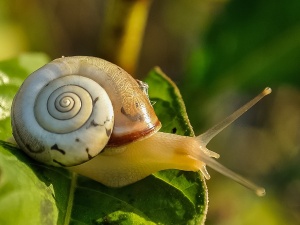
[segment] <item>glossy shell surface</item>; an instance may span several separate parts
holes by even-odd
[[[70,166],[82,163],[97,155],[106,146],[117,146],[129,143],[147,137],[157,131],[161,126],[145,91],[145,84],[138,82],[121,68],[107,61],[92,57],[76,56],[72,57],[65,57],[54,60],[33,73],[25,80],[14,99],[12,110],[12,120],[13,134],[19,146],[32,157],[45,163],[58,166]]]

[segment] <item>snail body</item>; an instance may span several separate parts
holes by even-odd
[[[251,189],[255,190],[258,195],[264,195],[264,189],[256,186],[218,163],[212,158],[219,158],[218,154],[207,149],[206,146],[212,138],[271,91],[268,87],[259,95],[223,121],[203,134],[196,137],[189,137],[159,132],[161,124],[156,115],[147,94],[147,84],[132,78],[129,74],[119,67],[102,59],[91,57],[75,56],[73,57],[65,57],[54,60],[33,73],[24,81],[14,99],[12,107],[12,121],[13,135],[20,148],[32,158],[49,165],[66,167],[70,170],[91,178],[108,186],[119,187],[133,183],[157,171],[168,169],[178,169],[188,171],[201,171],[206,178],[210,177],[206,170],[207,165]]]

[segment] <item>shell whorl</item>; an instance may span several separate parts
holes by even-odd
[[[59,58],[49,63],[33,73],[25,80],[14,99],[12,107],[12,120],[13,134],[18,145],[29,155],[33,158],[44,163],[57,166],[71,166],[80,164],[99,154],[107,144],[114,145],[125,144],[152,134],[160,128],[160,123],[156,116],[147,96],[136,81],[122,69],[115,65],[99,58],[78,56]]]

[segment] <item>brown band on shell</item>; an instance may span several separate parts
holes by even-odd
[[[119,135],[119,136],[114,133],[112,133],[112,134],[109,141],[107,145],[109,147],[118,146],[128,144],[135,141],[142,140],[142,139],[150,136],[157,132],[161,127],[161,124],[159,120],[157,120],[157,121],[153,126],[143,130],[144,131],[139,131],[135,133],[131,133]]]
[[[65,75],[72,74],[79,74],[95,81],[105,89],[112,103],[114,111],[114,126],[109,144],[115,146],[132,142],[143,138],[156,132],[161,126],[149,99],[148,92],[148,84],[136,80],[125,71],[116,65],[102,59],[91,57],[75,56],[73,57],[65,57],[62,59],[55,60],[51,63],[61,70],[66,71]],[[86,126],[87,129],[103,124],[103,122],[96,120]],[[96,104],[101,99],[93,98],[93,104]]]

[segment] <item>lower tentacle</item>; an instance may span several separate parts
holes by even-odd
[[[221,164],[211,157],[217,158],[213,156],[218,155],[218,154],[213,152],[209,150],[205,147],[200,145],[200,147],[198,147],[202,150],[197,153],[196,154],[198,159],[206,165],[218,172],[224,175],[246,187],[254,191],[258,196],[262,196],[265,195],[265,189],[261,187],[258,186],[252,182],[234,172]],[[210,177],[205,168],[206,167],[202,165],[199,169],[207,180],[208,179]]]

